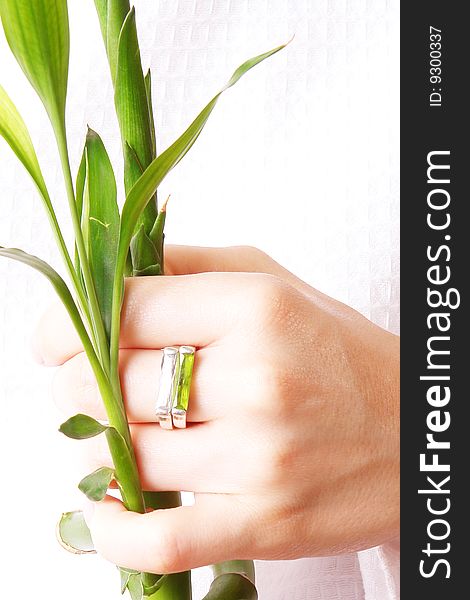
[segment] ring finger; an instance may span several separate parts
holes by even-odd
[[[197,351],[191,388],[188,415],[188,422],[206,422],[223,417],[240,408],[240,398],[247,398],[250,388],[248,372],[236,365],[237,359],[236,355],[231,356],[219,347],[208,347]],[[120,350],[120,374],[125,404],[129,422],[156,422],[155,410],[162,354],[160,350]],[[106,420],[106,414],[93,373],[85,355],[81,352],[58,368],[53,383],[53,396],[60,409],[67,417],[77,413],[84,413],[100,420]]]

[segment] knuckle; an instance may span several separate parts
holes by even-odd
[[[296,442],[285,438],[282,441],[275,445],[272,452],[270,464],[270,473],[275,482],[283,481],[287,474],[290,476],[295,465],[295,461],[297,454]]]
[[[162,527],[157,533],[150,549],[156,571],[163,574],[178,572],[183,570],[182,563],[183,556],[177,535],[169,530]]]
[[[289,286],[273,275],[261,273],[256,275],[251,291],[247,299],[254,315],[258,322],[262,325],[273,325],[277,323],[282,323],[284,317],[289,309],[289,302],[290,298],[289,291]]]
[[[233,247],[233,251],[236,252],[239,257],[248,261],[253,264],[257,264],[266,259],[267,255],[261,250],[254,246],[248,245],[242,245],[240,246]]]
[[[281,430],[266,440],[265,447],[260,451],[261,459],[259,462],[262,471],[261,478],[263,486],[270,490],[282,488],[290,479],[293,471],[296,467],[296,461],[298,454],[298,442],[286,435],[285,431]]]
[[[253,374],[251,386],[254,408],[254,410],[258,410],[263,414],[267,415],[276,420],[288,418],[292,410],[292,400],[295,396],[295,391],[296,379],[292,371],[279,364],[275,365],[266,362],[264,365],[259,365],[253,370]]]

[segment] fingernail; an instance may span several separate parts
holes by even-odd
[[[82,508],[85,521],[89,528],[91,528],[91,525],[95,508],[95,504],[87,499],[85,499],[83,503],[83,507]]]

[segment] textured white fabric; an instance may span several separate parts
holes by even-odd
[[[352,305],[386,329],[398,331],[398,0],[135,0],[145,65],[152,65],[159,148],[167,147],[244,59],[296,36],[287,49],[253,71],[222,99],[200,140],[162,186],[161,196],[172,195],[168,218],[168,242],[208,245],[251,244],[261,247],[288,268],[323,291]],[[59,512],[76,507],[80,501],[74,485],[83,472],[70,468],[70,453],[75,446],[55,433],[60,417],[50,403],[47,384],[51,374],[33,365],[28,352],[29,337],[40,310],[51,300],[51,291],[42,278],[4,260],[0,264],[0,393],[2,409],[0,519],[4,546],[8,547],[7,575],[1,583],[4,597],[17,597],[18,586],[47,583],[43,593],[51,600],[69,599],[118,597],[115,568],[96,558],[76,558],[61,551],[54,540],[54,524]],[[392,547],[373,549],[356,555],[257,565],[261,600],[397,600],[397,551]],[[87,122],[102,134],[114,163],[121,164],[110,82],[92,0],[69,0],[72,28],[72,59],[68,113],[71,155],[76,169]],[[32,185],[4,144],[0,144],[0,244],[24,247],[61,267],[41,208]],[[0,80],[13,97],[28,124],[62,221],[66,222],[67,211],[53,138],[42,109],[0,39]],[[201,598],[209,580],[208,569],[202,569],[194,576],[195,599]]]
[[[397,539],[381,546],[370,550],[358,553],[358,557],[363,580],[365,600],[387,599],[388,600],[398,600],[400,596],[399,564],[400,559],[399,540]]]

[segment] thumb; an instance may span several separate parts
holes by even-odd
[[[184,571],[234,558],[244,558],[249,550],[253,551],[253,540],[249,540],[246,532],[248,520],[246,510],[240,502],[229,496],[198,495],[194,505],[168,509],[157,510],[144,514],[128,512],[120,501],[110,496],[96,504],[89,525],[96,550],[109,561],[123,567],[145,572],[164,574]]]

